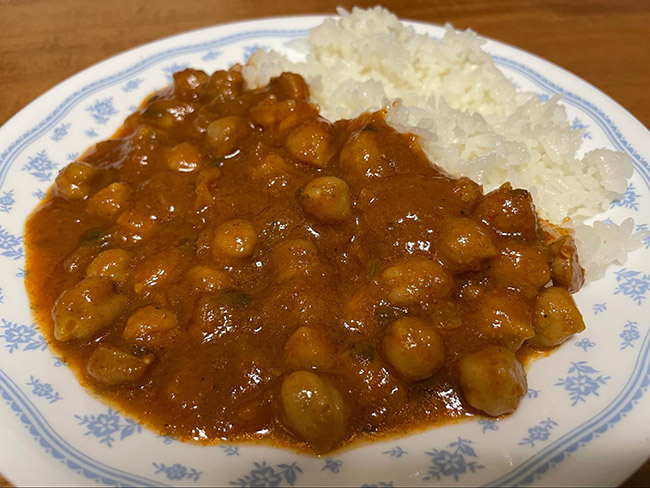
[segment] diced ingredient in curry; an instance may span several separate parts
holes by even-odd
[[[528,341],[533,345],[543,347],[551,347],[561,344],[571,336],[584,330],[585,326],[582,316],[569,292],[563,288],[554,286],[542,290],[536,301],[533,323],[536,334]]]
[[[476,216],[501,235],[514,237],[533,238],[539,230],[538,218],[529,192],[522,189],[512,189],[510,184],[506,183],[496,190],[487,195],[478,204],[476,208]]]
[[[562,287],[572,293],[576,292],[581,288],[584,283],[584,270],[579,264],[577,249],[572,237],[567,235],[561,237],[552,243],[549,248],[552,257],[551,266],[551,277],[555,286]]]
[[[535,290],[544,286],[549,282],[551,275],[549,264],[549,256],[545,246],[528,243],[516,240],[505,241],[498,255],[490,261],[490,276],[496,284],[506,287]]]
[[[534,348],[554,347],[585,327],[570,293],[580,289],[584,277],[571,235],[549,242],[551,233],[541,229],[529,192],[506,185],[484,195],[481,186],[467,178],[452,178],[427,160],[414,137],[389,128],[381,112],[331,124],[320,117],[302,77],[286,72],[261,89],[246,90],[239,66],[210,75],[190,68],[174,74],[173,85],[151,96],[125,123],[114,139],[100,143],[60,172],[54,189],[30,218],[26,226],[27,286],[46,338],[89,387],[164,435],[206,443],[258,439],[323,453],[359,439],[431,425],[474,414],[501,415],[514,411],[527,388],[522,362],[536,353]]]
[[[494,290],[494,291],[486,293],[478,305],[475,322],[480,333],[490,339],[495,340],[513,351],[517,351],[525,341],[533,337],[535,333],[532,323],[532,311],[528,304],[517,294],[509,290]]]
[[[497,416],[513,412],[517,407],[527,390],[527,383],[525,371],[513,352],[508,349],[497,346],[487,346],[480,350],[466,355],[459,362],[459,380],[463,394],[469,405],[490,415]]]

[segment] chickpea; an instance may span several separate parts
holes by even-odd
[[[266,189],[272,191],[276,191],[287,187],[289,183],[289,176],[292,169],[285,159],[279,155],[275,154],[270,154],[263,157],[259,164],[252,170],[252,177],[263,184]]]
[[[186,173],[195,171],[199,169],[201,162],[201,156],[197,148],[193,145],[187,142],[183,142],[175,146],[168,151],[166,160],[167,166],[170,170]]]
[[[306,82],[300,75],[288,72],[283,72],[279,77],[272,79],[270,85],[275,87],[276,85],[280,88],[279,92],[287,97],[287,98],[297,100],[308,100],[309,96],[309,88]]]
[[[208,126],[206,134],[208,143],[214,150],[213,154],[217,157],[223,157],[231,154],[238,150],[240,142],[246,137],[250,130],[250,124],[245,118],[238,116],[227,116],[213,122]]]
[[[291,132],[288,136],[286,142],[286,147],[292,155],[301,161],[320,168],[325,167],[337,152],[337,147],[335,135],[330,124],[323,119],[317,118],[309,121]]]
[[[209,266],[201,265],[196,265],[187,271],[186,276],[189,281],[189,285],[193,292],[206,293],[217,291],[226,288],[231,284],[231,280],[225,272],[216,269]]]
[[[221,70],[215,71],[210,77],[209,81],[204,85],[203,92],[210,99],[217,99],[221,101],[232,100],[242,93],[244,85],[244,81],[241,72],[241,66],[236,65],[227,71]]]
[[[90,356],[87,363],[86,370],[90,377],[102,386],[107,387],[114,387],[126,384],[131,384],[140,380],[144,375],[151,364],[154,360],[154,355],[135,346],[131,352],[125,352],[111,347],[99,346]]]
[[[388,292],[388,299],[393,305],[402,306],[414,305],[420,302],[448,296],[451,290],[451,277],[444,267],[437,262],[423,258],[409,258],[392,265],[381,274],[384,287]]]
[[[538,218],[531,196],[528,191],[521,189],[512,189],[510,183],[505,183],[498,189],[486,195],[478,204],[475,211],[476,216],[500,235],[516,237],[532,238],[536,236],[538,228]]]
[[[482,187],[472,180],[466,177],[461,177],[453,184],[453,192],[459,199],[462,203],[470,207],[472,207],[481,196],[482,198]]]
[[[286,363],[294,370],[323,369],[330,369],[334,366],[335,348],[324,336],[315,329],[309,327],[301,326],[290,336],[285,345],[284,351]]]
[[[309,275],[320,264],[317,249],[311,241],[304,239],[289,239],[281,242],[275,245],[272,251],[271,258],[278,281],[285,281],[292,278]]]
[[[309,443],[316,452],[324,452],[335,446],[344,437],[347,421],[347,410],[341,395],[334,387],[329,385],[315,373],[306,371],[297,371],[286,377],[282,384],[280,398],[286,425],[297,435]]]
[[[182,71],[175,72],[173,75],[174,83],[174,93],[178,98],[189,101],[198,98],[201,89],[209,79],[209,76],[203,71],[188,68]]]
[[[115,291],[112,281],[108,278],[100,277],[88,277],[65,291],[57,298],[52,311],[54,322],[54,335],[57,340],[67,342],[78,339],[88,339],[94,336],[122,315],[127,305],[127,298]]]
[[[266,133],[272,135],[277,145],[282,145],[288,134],[308,120],[318,116],[317,108],[305,101],[298,101],[291,99],[279,102],[275,95],[269,95],[250,110],[250,117],[257,124],[263,127]]]
[[[90,184],[92,179],[97,175],[98,169],[84,162],[72,162],[60,171],[55,181],[56,189],[58,193],[68,200],[74,201],[78,200],[82,200],[88,197],[91,189]]]
[[[521,289],[530,289],[535,293],[549,282],[551,275],[549,263],[549,257],[546,249],[520,241],[512,241],[507,243],[497,256],[491,260],[489,274],[496,284],[506,287],[513,287]]]
[[[86,270],[87,277],[105,277],[109,278],[118,284],[123,283],[127,278],[131,271],[131,267],[133,260],[133,255],[128,251],[121,249],[112,249],[101,252],[89,265]]]
[[[237,219],[227,221],[218,226],[215,232],[212,251],[214,256],[218,258],[224,256],[228,258],[244,258],[249,257],[253,254],[258,243],[258,237],[254,227],[250,221],[245,219]]]
[[[250,109],[249,115],[254,123],[263,127],[266,131],[270,130],[273,125],[276,124],[277,118],[278,101],[276,95],[270,95],[263,99]]]
[[[339,155],[339,162],[342,169],[357,178],[374,178],[384,176],[386,163],[383,154],[379,147],[377,132],[368,130],[362,130],[353,134],[345,143]]]
[[[187,263],[186,257],[182,251],[177,248],[172,248],[159,253],[148,256],[137,264],[133,276],[133,288],[136,294],[147,295],[155,288],[165,287],[180,278],[184,270]]]
[[[108,219],[112,219],[125,206],[129,203],[133,191],[127,183],[116,182],[110,184],[99,191],[89,199],[86,209],[89,214]]]
[[[347,183],[339,178],[331,176],[315,178],[303,188],[298,197],[302,206],[306,213],[311,214],[319,220],[326,223],[333,223],[342,222],[346,220],[350,214],[352,204]]]
[[[120,232],[126,242],[130,244],[135,244],[150,236],[156,230],[157,219],[147,208],[135,207],[121,213],[115,222],[121,227]]]
[[[534,336],[535,332],[532,323],[532,313],[527,304],[514,294],[503,291],[488,294],[479,301],[476,319],[478,329],[484,336],[496,340],[513,351],[519,350],[524,341]]]
[[[178,126],[183,124],[194,111],[194,107],[186,103],[175,100],[167,99],[159,99],[149,104],[142,114],[147,123],[157,129],[170,130]]]
[[[412,317],[402,317],[389,325],[383,338],[382,343],[387,360],[404,380],[411,382],[421,381],[434,375],[442,368],[445,360],[445,347],[440,333],[431,325],[421,319]]]
[[[492,416],[497,416],[513,412],[517,407],[521,399],[527,390],[527,383],[525,370],[513,352],[503,347],[495,346],[488,346],[478,351],[465,355],[459,362],[459,378],[462,391],[466,400],[471,406]]]
[[[529,344],[540,347],[552,347],[563,343],[572,335],[586,329],[582,316],[569,292],[563,288],[557,287],[549,287],[542,291],[536,301],[533,323],[536,332],[534,337],[529,340]]]
[[[559,238],[550,245],[549,250],[552,257],[551,266],[551,276],[554,285],[566,288],[569,292],[574,293],[578,291],[584,283],[584,270],[580,265],[576,246],[572,237],[567,235]]]
[[[176,315],[173,311],[166,308],[150,305],[138,309],[132,313],[127,322],[123,334],[123,338],[128,341],[144,342],[150,345],[160,345],[167,341],[177,330],[178,324],[178,320]]]
[[[489,230],[484,226],[469,218],[459,217],[448,219],[441,228],[440,235],[439,250],[443,258],[454,267],[459,270],[469,270],[477,267],[486,259],[492,258],[497,254],[497,250],[492,241]]]
[[[277,103],[275,114],[276,124],[274,133],[279,142],[283,142],[291,132],[295,130],[309,119],[314,119],[318,117],[318,111],[314,106],[306,102],[291,100],[287,100]]]

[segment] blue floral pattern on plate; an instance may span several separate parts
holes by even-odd
[[[598,303],[593,305],[592,308],[594,315],[598,315],[598,314],[606,311],[607,309],[607,305],[604,301],[603,303]]]
[[[405,455],[409,453],[403,449],[399,446],[397,446],[393,447],[393,448],[383,452],[382,454],[392,456],[390,457],[400,458]]]
[[[8,257],[17,260],[24,257],[23,241],[23,237],[14,235],[9,232],[0,225],[0,255]]]
[[[35,324],[28,326],[9,321],[5,319],[0,319],[2,323],[0,326],[0,339],[4,339],[9,353],[21,350],[23,351],[46,350],[47,344],[43,336],[37,332]]]
[[[548,440],[551,434],[551,430],[559,424],[550,418],[550,417],[543,421],[542,421],[537,425],[528,429],[528,436],[518,443],[520,445],[530,445],[530,447],[535,447],[535,442],[545,441]]]
[[[620,344],[620,350],[624,350],[630,347],[634,347],[634,343],[640,339],[640,332],[638,327],[638,323],[628,320],[623,327],[623,331],[618,336],[623,340]]]
[[[578,362],[571,362],[572,366],[568,370],[569,375],[563,378],[558,378],[557,386],[563,386],[566,391],[569,392],[569,396],[572,401],[572,407],[581,402],[586,402],[585,398],[591,395],[599,396],[598,390],[611,378],[609,376],[605,377],[601,375],[596,376],[599,371],[588,365],[586,361],[580,361]]]
[[[22,170],[27,172],[42,182],[46,182],[51,181],[59,165],[51,160],[46,151],[43,150],[32,156],[28,157],[28,162],[23,165]]]
[[[431,463],[423,480],[429,480],[433,478],[440,480],[443,476],[446,477],[452,476],[457,482],[460,476],[468,472],[474,472],[479,469],[483,469],[485,467],[478,463],[478,456],[472,447],[473,441],[459,437],[456,441],[452,442],[447,446],[449,450],[444,449],[440,450],[436,449],[425,453],[431,457]],[[475,460],[470,458],[477,458]]]
[[[298,477],[303,471],[295,462],[290,464],[279,464],[274,467],[267,465],[266,461],[252,463],[254,467],[249,473],[242,476],[236,480],[230,482],[230,485],[246,487],[248,486],[255,487],[278,487],[284,482],[293,487]]]
[[[622,198],[618,200],[612,201],[611,207],[621,207],[630,209],[636,212],[639,208],[639,202],[640,194],[637,194],[633,183],[629,183],[627,188]]]
[[[108,407],[107,412],[96,415],[74,415],[78,420],[79,425],[85,426],[86,430],[85,435],[91,435],[99,439],[99,442],[111,447],[116,440],[114,436],[119,433],[119,440],[123,440],[133,434],[142,432],[142,428],[139,424],[128,418],[123,418],[115,411]]]
[[[341,460],[332,458],[328,456],[325,460],[325,464],[321,469],[321,471],[324,471],[328,470],[334,473],[339,473],[343,463]]]
[[[575,342],[574,345],[581,348],[586,352],[591,348],[595,347],[596,343],[587,338],[584,338],[580,340]]]
[[[118,113],[114,106],[113,97],[108,97],[96,100],[93,104],[88,106],[86,109],[97,123],[103,125],[107,123],[110,119]],[[85,132],[89,135],[89,132]]]
[[[626,268],[622,268],[614,273],[616,277],[616,282],[619,283],[614,292],[615,295],[621,293],[624,295],[629,297],[637,303],[637,305],[641,305],[642,301],[646,299],[646,295],[650,286],[650,274],[643,273],[640,271],[629,270]]]
[[[33,386],[32,393],[39,397],[43,397],[51,403],[55,403],[57,401],[62,399],[58,392],[55,391],[51,384],[42,382],[38,379],[33,376],[30,376],[30,382],[27,383],[27,386]]]
[[[185,466],[178,463],[168,466],[163,463],[152,463],[156,469],[154,474],[164,473],[169,480],[179,480],[188,479],[197,482],[202,473],[193,468],[188,468]]]
[[[14,193],[13,189],[9,191],[5,191],[1,197],[0,195],[0,212],[9,213],[15,203]]]

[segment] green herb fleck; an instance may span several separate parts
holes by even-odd
[[[375,359],[376,352],[374,347],[372,344],[363,342],[358,342],[353,344],[350,348],[350,353],[352,357],[359,360],[364,362],[371,361]]]
[[[79,245],[82,247],[93,247],[97,246],[102,247],[108,244],[108,239],[111,235],[103,228],[95,228],[87,231],[80,236],[79,241]]]
[[[147,346],[136,344],[132,344],[131,347],[130,353],[135,357],[142,357],[149,353]]]
[[[403,315],[402,311],[392,308],[386,305],[379,305],[375,311],[375,318],[380,326],[384,327],[388,325],[395,320]]]
[[[249,308],[252,304],[253,300],[251,295],[240,290],[233,288],[227,288],[221,291],[221,298],[225,305],[235,308]]]

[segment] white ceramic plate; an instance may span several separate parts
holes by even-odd
[[[318,458],[279,449],[249,445],[196,446],[160,437],[97,401],[81,388],[67,368],[50,351],[32,320],[23,284],[24,252],[22,236],[24,220],[52,182],[56,172],[95,142],[111,136],[123,120],[147,94],[169,83],[172,72],[189,65],[211,71],[243,61],[259,46],[288,51],[287,42],[303,35],[323,17],[297,17],[230,24],[192,32],[152,43],[104,61],[68,79],[29,105],[0,129],[0,413],[0,472],[18,485],[248,485],[261,486],[338,485],[358,486],[439,485],[616,485],[635,470],[650,453],[649,395],[645,391],[650,380],[650,258],[650,239],[621,267],[610,268],[605,278],[584,288],[576,297],[587,323],[587,330],[529,369],[529,392],[515,414],[500,421],[476,420],[368,445]],[[543,97],[561,93],[573,127],[584,127],[585,149],[605,147],[628,152],[634,161],[635,171],[626,195],[601,217],[617,222],[632,215],[640,229],[650,225],[650,133],[627,112],[592,86],[544,60],[498,42],[488,41],[485,48],[519,89],[535,91]],[[417,30],[440,37],[442,28],[414,23]]]

